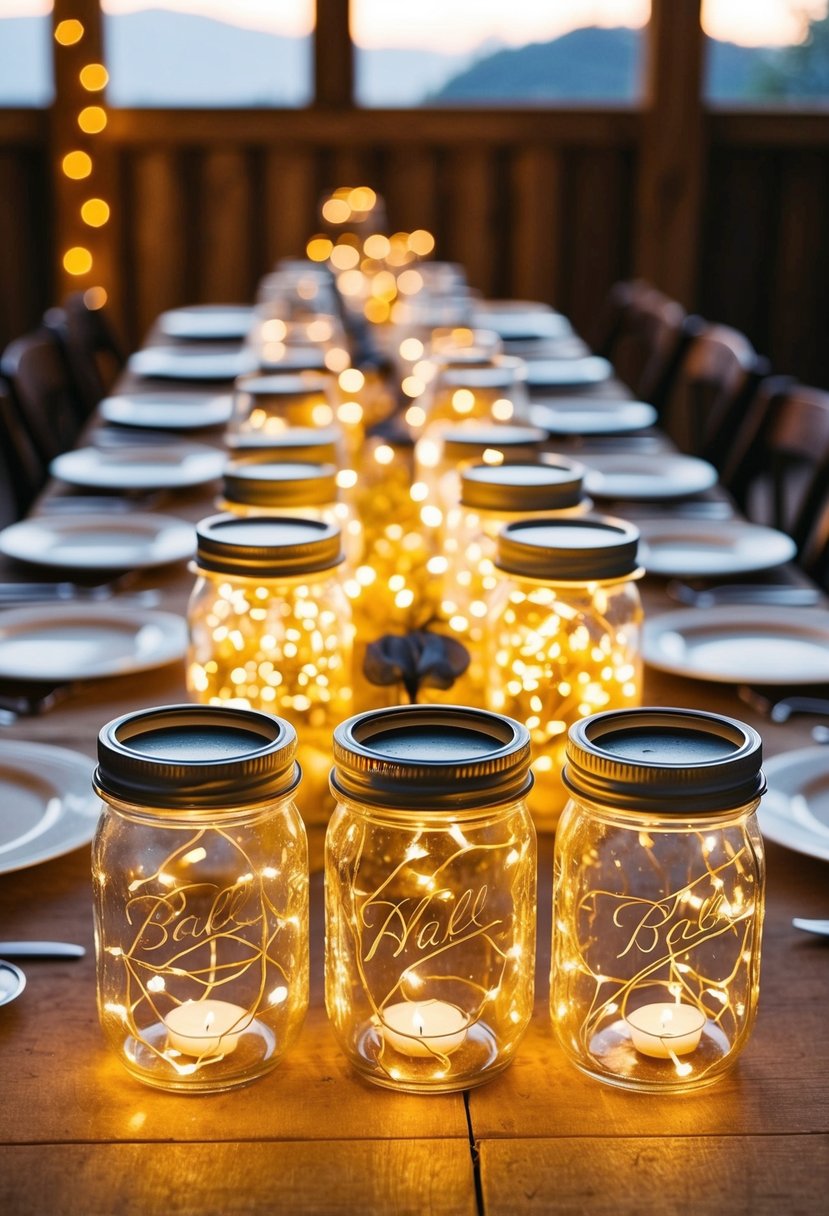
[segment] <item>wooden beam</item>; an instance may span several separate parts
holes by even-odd
[[[316,0],[316,28],[314,38],[315,76],[315,107],[327,109],[353,106],[353,49],[350,37],[349,20],[349,0]]]
[[[697,274],[704,158],[702,90],[703,38],[700,22],[700,0],[652,0],[651,17],[647,32],[643,123],[640,149],[635,256],[635,272],[690,308],[694,305]]]

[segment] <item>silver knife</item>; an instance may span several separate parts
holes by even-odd
[[[829,920],[797,918],[793,918],[792,924],[799,929],[816,934],[829,936]]]
[[[45,941],[14,941],[12,942],[0,942],[0,957],[41,959],[80,958],[87,952],[83,946],[72,943]]]

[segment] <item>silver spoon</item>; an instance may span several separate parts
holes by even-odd
[[[11,942],[0,942],[0,955],[10,958],[48,959],[80,958],[84,957],[86,952],[84,947],[78,944],[65,942],[45,941],[15,941]]]
[[[823,936],[829,936],[829,920],[820,920],[801,918],[793,918],[792,924],[795,927],[802,930]]]
[[[0,1006],[12,1001],[21,994],[26,985],[26,976],[20,968],[11,963],[0,960]]]

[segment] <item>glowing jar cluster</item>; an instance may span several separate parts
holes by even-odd
[[[441,610],[455,637],[467,647],[471,661],[462,681],[451,690],[456,701],[472,704],[483,702],[486,682],[485,643],[488,601],[500,581],[495,565],[498,535],[504,526],[531,517],[564,518],[585,513],[591,504],[582,491],[584,467],[559,457],[548,457],[547,462],[511,462],[467,465],[459,470],[460,501],[447,512],[443,536],[443,552],[447,564]]]
[[[348,1059],[363,1077],[387,1088],[432,1093],[464,1089],[490,1079],[510,1063],[531,1017],[534,979],[536,850],[535,833],[524,799],[529,783],[529,734],[519,723],[476,709],[421,705],[372,711],[340,724],[335,733],[332,784],[338,803],[326,836],[326,1006],[335,1034]]]
[[[103,1030],[115,1054],[134,1077],[154,1087],[181,1092],[211,1092],[241,1085],[271,1070],[297,1037],[308,1005],[308,861],[305,829],[292,798],[299,780],[294,729],[285,721],[258,712],[179,704],[140,711],[109,722],[100,732],[95,786],[104,803],[93,847],[99,1015]]]
[[[327,787],[332,730],[352,709],[351,666],[352,629],[350,607],[337,569],[344,559],[339,528],[315,519],[277,516],[238,517],[224,513],[201,521],[197,527],[197,578],[187,611],[190,635],[187,669],[187,687],[194,699],[207,704],[249,707],[284,716],[295,728],[299,737],[298,758],[304,772],[300,809],[307,821],[326,821],[331,805]]]
[[[551,1013],[557,1036],[568,1057],[584,1072],[608,1083],[644,1092],[679,1092],[709,1085],[729,1069],[749,1037],[758,1000],[764,889],[764,858],[756,811],[764,783],[759,735],[741,722],[700,711],[646,708],[600,714],[571,727],[564,778],[571,794],[556,834],[551,981]]]
[[[223,492],[219,503],[220,509],[240,516],[263,515],[315,519],[335,525],[340,529],[345,557],[353,567],[357,564],[362,554],[362,525],[338,485],[338,471],[335,465],[248,459],[232,461],[227,465],[223,478]]]
[[[487,708],[514,717],[527,724],[533,743],[535,785],[529,800],[537,826],[553,829],[566,799],[561,777],[567,728],[579,719],[606,709],[637,706],[641,700],[642,665],[640,646],[642,611],[636,580],[638,529],[625,521],[590,515],[567,519],[533,519],[507,525],[499,534],[495,564],[503,577],[490,598],[487,637]]]

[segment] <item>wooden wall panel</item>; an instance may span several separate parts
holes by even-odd
[[[255,254],[262,241],[262,233],[256,230],[254,201],[258,185],[253,168],[253,158],[243,149],[221,149],[207,151],[199,167],[199,200],[196,228],[196,255],[199,299],[209,302],[243,302],[251,298],[257,277],[254,268],[263,259]]]
[[[470,284],[487,296],[495,294],[497,277],[496,268],[498,243],[505,240],[506,234],[500,221],[503,213],[499,201],[496,161],[491,149],[460,147],[448,157],[447,185],[443,195],[449,229],[446,240],[445,257],[465,266]]]
[[[262,270],[270,269],[279,258],[302,256],[307,238],[314,232],[317,221],[318,193],[316,174],[316,160],[313,152],[306,147],[280,145],[264,151],[264,177],[262,194],[264,201],[264,264]]]
[[[54,246],[49,200],[47,159],[44,150],[28,144],[0,146],[0,350],[13,339],[37,324],[42,313],[50,304],[53,278]]]
[[[439,219],[438,191],[439,187],[438,156],[435,149],[429,145],[403,149],[391,143],[385,150],[382,172],[382,190],[386,203],[390,226],[395,230],[411,231],[422,227],[435,235]],[[443,257],[445,252],[438,247],[436,256]]]
[[[127,285],[126,295],[132,304],[129,320],[140,335],[145,333],[159,312],[177,305],[194,302],[190,297],[194,286],[189,282],[187,249],[188,235],[197,221],[188,194],[184,160],[173,152],[141,152],[135,157],[130,174],[130,213],[127,229],[134,242],[132,262],[134,281]]]
[[[555,151],[535,146],[516,150],[512,156],[508,234],[512,268],[511,285],[515,297],[556,303],[561,297],[560,266],[561,226],[561,195],[566,184],[562,170],[562,156]]]

